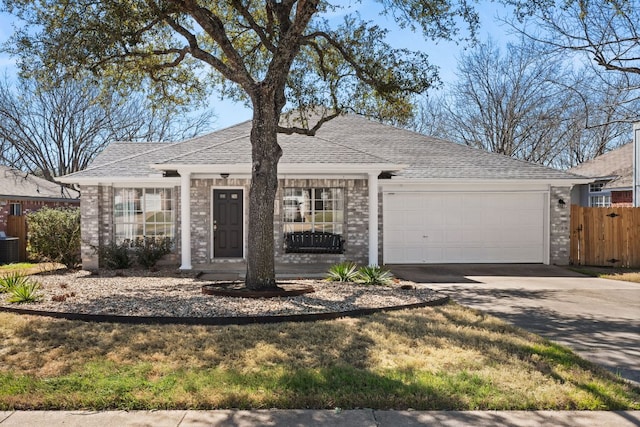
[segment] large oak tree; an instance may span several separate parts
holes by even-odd
[[[276,286],[274,264],[273,210],[277,184],[277,165],[282,153],[277,141],[277,132],[314,133],[323,122],[345,111],[354,111],[380,117],[407,118],[411,112],[410,95],[424,92],[438,76],[425,54],[393,48],[385,42],[386,31],[343,9],[339,2],[304,0],[5,0],[7,9],[28,24],[13,37],[13,51],[22,58],[23,73],[62,67],[71,73],[80,68],[91,70],[113,86],[138,85],[146,79],[159,98],[180,102],[185,96],[204,92],[216,84],[223,94],[249,103],[253,109],[251,137],[252,153],[246,286],[253,289],[264,289]],[[379,0],[382,8],[402,26],[422,30],[425,36],[435,38],[457,38],[459,22],[466,22],[472,34],[478,19],[466,0]],[[280,117],[285,108],[298,110],[300,121],[287,128],[280,125]],[[307,112],[314,112],[317,120],[310,122]]]

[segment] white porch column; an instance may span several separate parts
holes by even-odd
[[[378,177],[379,173],[368,173],[368,188],[369,210],[369,260],[368,262],[370,266],[378,266]]]
[[[191,260],[191,232],[190,215],[191,211],[190,194],[190,181],[191,174],[188,172],[180,172],[181,180],[180,203],[181,201],[181,263],[180,270],[188,270],[192,269]]]

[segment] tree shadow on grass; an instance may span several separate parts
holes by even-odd
[[[513,325],[495,319],[478,310],[451,310],[439,307],[433,309],[443,315],[447,321],[440,324],[432,324],[425,334],[439,337],[446,336],[446,342],[441,345],[475,349],[494,362],[508,364],[512,358],[518,358],[529,371],[536,371],[560,384],[568,383],[598,399],[602,406],[594,409],[616,410],[629,408],[630,402],[637,402],[640,395],[640,387],[628,382],[599,365],[584,359],[567,347],[549,341]],[[406,323],[418,321],[409,313],[401,313],[388,320],[390,325],[401,321],[405,325],[397,330],[412,331],[416,328],[406,328]],[[610,388],[602,386],[605,382],[615,386],[616,393],[609,393]],[[580,324],[583,319],[575,319],[576,325]],[[613,329],[625,326],[611,325]],[[411,339],[422,338],[414,334]],[[473,317],[468,315],[475,312]]]
[[[566,345],[612,372],[636,383],[640,384],[640,366],[638,356],[640,352],[640,320],[621,315],[617,317],[592,314],[586,309],[576,313],[561,309],[562,305],[545,304],[546,299],[553,303],[560,301],[555,290],[536,290],[514,289],[479,291],[461,289],[454,292],[454,299],[464,305],[478,307],[512,324],[542,336],[550,340]]]
[[[257,408],[266,407],[295,408],[351,408],[366,407],[384,409],[499,409],[536,409],[517,406],[518,395],[492,400],[491,394],[501,388],[471,369],[459,367],[431,372],[406,366],[393,367],[378,364],[376,360],[386,333],[403,336],[416,351],[439,347],[446,349],[471,348],[478,354],[486,354],[496,364],[512,364],[514,356],[524,362],[523,368],[538,372],[556,382],[571,381],[558,367],[577,365],[597,376],[604,375],[562,347],[553,346],[512,326],[488,318],[483,314],[453,306],[433,309],[410,310],[328,321],[235,326],[131,325],[115,323],[89,323],[32,317],[20,318],[7,337],[5,354],[0,355],[0,363],[14,375],[26,374],[34,378],[33,389],[21,396],[14,396],[12,401],[31,409],[40,408],[29,397],[37,392],[40,378],[54,379],[65,407],[124,408]],[[639,398],[623,381],[610,377],[620,390],[619,395],[608,395],[587,382],[574,384],[601,399],[609,409],[624,408],[626,400]],[[111,386],[119,396],[104,397],[104,377],[117,381],[119,374],[127,378],[125,386]],[[66,377],[88,377],[80,398],[73,389],[66,389]],[[56,408],[56,401],[47,403],[49,409]]]
[[[64,390],[65,381],[59,381],[66,407],[112,407],[145,408],[147,404],[135,396],[142,394],[154,405],[165,407],[227,408],[231,407],[334,408],[374,407],[387,408],[423,407],[431,409],[442,408],[465,408],[464,402],[453,394],[441,392],[434,387],[406,381],[371,368],[370,356],[376,340],[366,330],[368,319],[349,319],[308,323],[285,323],[273,325],[210,326],[98,324],[30,317],[21,319],[23,324],[14,331],[20,348],[11,348],[12,357],[0,356],[4,365],[16,375],[67,377],[87,376],[97,388],[103,383],[102,376],[135,376],[126,381],[140,384],[140,389],[123,387],[113,399],[101,397],[92,403],[85,400],[73,403],[74,390]],[[173,382],[178,394],[190,393],[189,404],[154,394],[153,376],[165,377],[165,384]],[[85,384],[83,400],[102,393]],[[28,392],[19,407],[32,409]],[[149,365],[156,367],[138,371],[134,366]],[[55,408],[57,404],[49,402],[49,409]]]

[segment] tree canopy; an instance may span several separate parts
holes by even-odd
[[[255,1],[239,0],[217,1],[174,0],[92,1],[49,0],[34,2],[27,0],[5,0],[7,10],[21,18],[25,24],[5,47],[19,58],[22,73],[46,75],[50,70],[62,67],[71,74],[88,69],[105,79],[110,87],[139,86],[144,81],[157,97],[179,103],[191,96],[203,95],[213,86],[235,99],[250,102],[258,86],[284,82],[285,96],[290,108],[305,111],[322,105],[336,111],[355,111],[376,117],[407,117],[411,114],[410,93],[421,93],[434,83],[437,73],[425,53],[394,48],[385,42],[387,31],[336,4],[320,1]],[[468,21],[469,34],[477,27],[477,17],[466,2],[436,1],[432,2],[383,0],[383,10],[391,15],[403,26],[421,28],[427,37],[450,38],[460,36],[457,18],[462,17]]]
[[[137,86],[150,88],[157,99],[181,103],[188,97],[203,96],[214,84],[227,96],[250,103],[253,109],[252,130],[252,172],[249,196],[249,217],[246,285],[254,289],[275,287],[273,223],[273,209],[277,184],[277,166],[282,152],[277,142],[277,132],[313,133],[322,122],[342,112],[352,111],[380,118],[387,116],[408,120],[412,109],[410,97],[429,88],[437,78],[437,72],[424,53],[394,48],[385,41],[386,31],[336,3],[318,0],[106,0],[97,2],[82,0],[5,0],[7,10],[21,18],[27,25],[13,37],[9,50],[19,56],[23,73],[40,75],[61,67],[72,75],[82,69],[89,69],[113,87]],[[429,38],[461,38],[459,23],[466,22],[469,35],[477,28],[477,15],[467,0],[379,0],[382,8],[402,26],[419,29]],[[286,129],[279,124],[284,107],[296,109],[300,120]],[[307,122],[310,112],[320,116],[317,122]]]

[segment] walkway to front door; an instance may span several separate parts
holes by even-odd
[[[243,190],[239,189],[214,189],[213,194],[213,258],[243,258]]]

